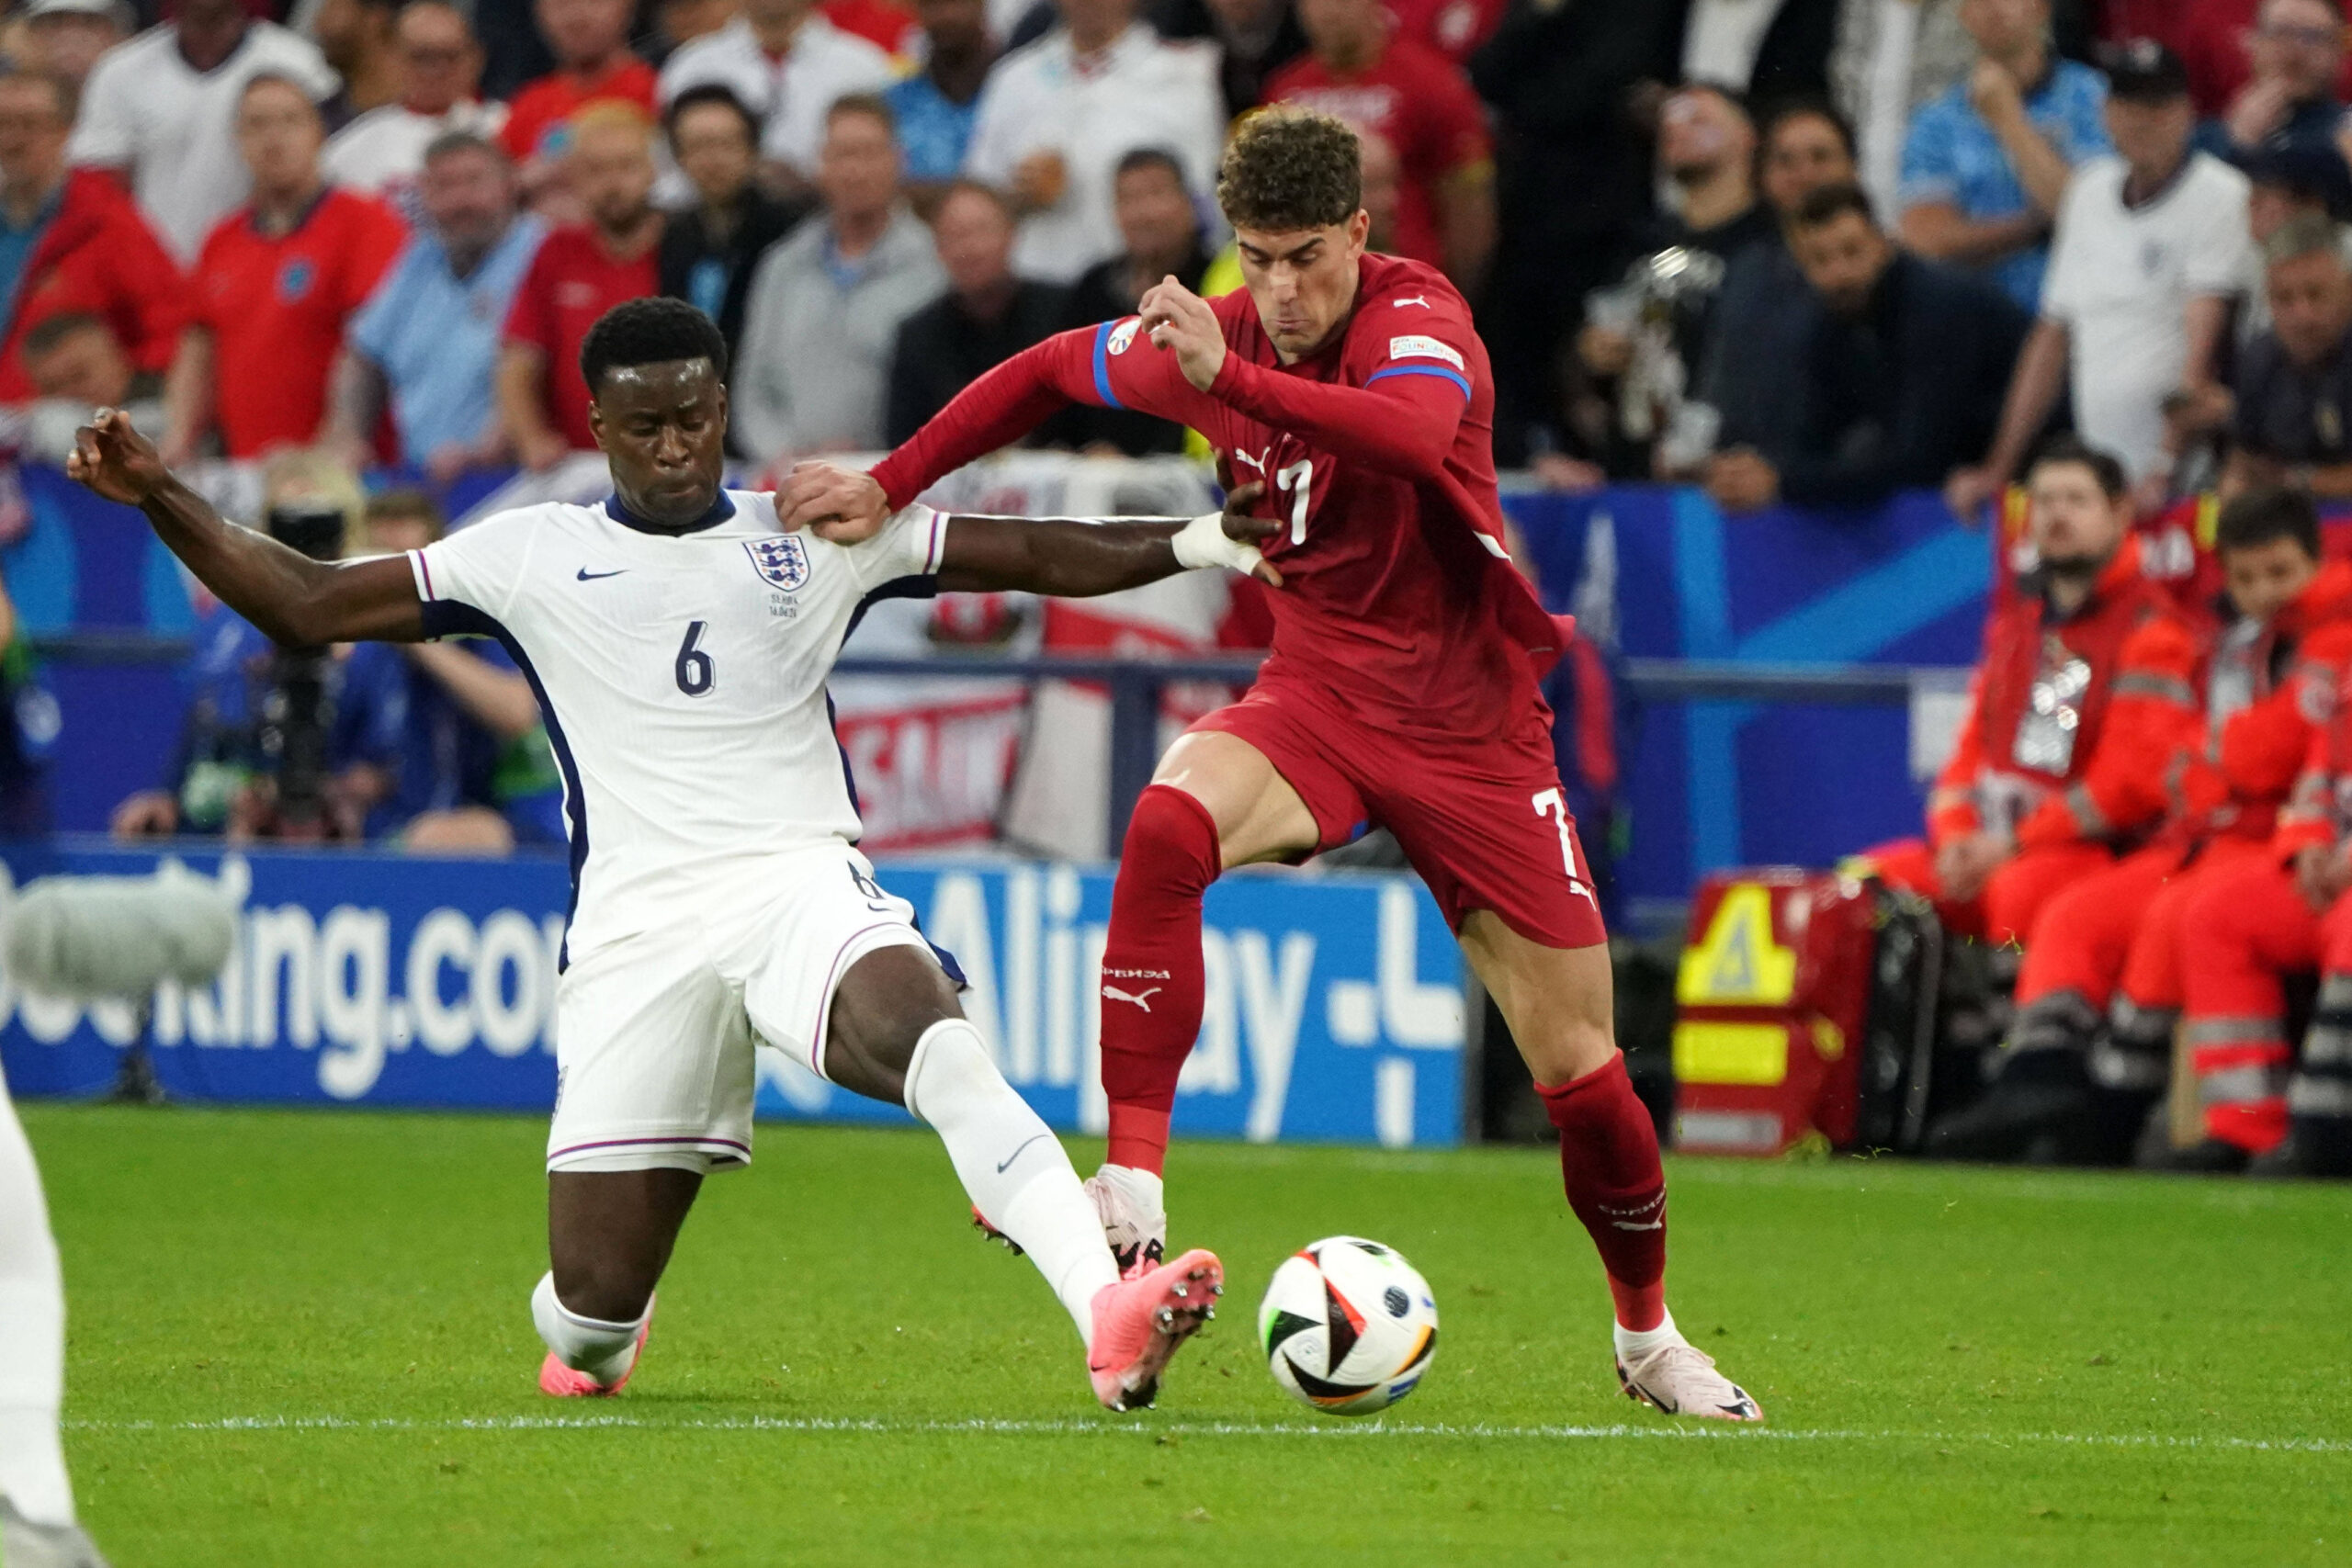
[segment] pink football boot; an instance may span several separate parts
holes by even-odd
[[[639,1361],[649,1336],[653,1304],[649,1302],[645,1321],[639,1325],[628,1364],[617,1380],[606,1386],[586,1372],[570,1367],[550,1351],[546,1355],[539,1375],[539,1388],[544,1394],[557,1398],[607,1397],[617,1394],[626,1387]]]
[[[1105,1407],[1119,1412],[1148,1407],[1156,1398],[1159,1378],[1175,1351],[1215,1314],[1215,1302],[1223,1293],[1223,1267],[1214,1253],[1196,1248],[1136,1278],[1104,1286],[1092,1299],[1093,1335],[1090,1351],[1090,1371],[1097,1396]]]

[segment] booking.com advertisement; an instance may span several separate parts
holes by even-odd
[[[91,843],[0,850],[10,889],[48,875],[147,876],[167,859],[218,883],[238,908],[235,942],[220,977],[200,988],[167,982],[154,993],[146,1021],[157,1074],[169,1095],[189,1100],[547,1111],[555,1087],[554,1001],[568,881],[556,861],[431,861],[328,851],[155,853]],[[1461,1141],[1463,1009],[1458,952],[1428,894],[1407,876],[1239,874],[1214,886],[1204,906],[1205,1006],[1201,1035],[1181,1080],[1175,1123],[1179,1134],[1430,1147]],[[1006,1076],[1057,1129],[1099,1132],[1106,1121],[1098,1074],[1100,969],[1113,886],[1110,870],[1010,861],[883,861],[878,879],[914,905],[932,941],[956,955],[969,982],[963,1005],[992,1044]],[[28,993],[0,979],[0,1059],[17,1096],[101,1093],[142,1022],[135,1001],[75,1002]],[[765,1118],[893,1122],[905,1114],[831,1086],[775,1051],[761,1050],[759,1110]],[[1156,998],[1141,982],[1114,1004],[1149,1007]]]

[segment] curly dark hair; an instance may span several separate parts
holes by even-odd
[[[603,376],[611,369],[702,358],[709,360],[715,375],[723,380],[729,368],[725,340],[712,320],[694,305],[673,298],[654,297],[628,300],[609,310],[590,328],[580,351],[580,369],[593,397],[600,390]]]
[[[1221,164],[1216,197],[1228,222],[1235,227],[1279,232],[1321,228],[1347,222],[1361,207],[1361,148],[1356,133],[1342,121],[1323,112],[1278,105],[1254,112],[1241,120],[1227,145]]]

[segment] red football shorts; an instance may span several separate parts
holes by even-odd
[[[1602,943],[1607,935],[1557,773],[1549,727],[1540,707],[1531,706],[1518,733],[1509,738],[1453,740],[1406,736],[1365,723],[1310,684],[1263,677],[1240,702],[1208,715],[1191,728],[1229,734],[1259,750],[1300,795],[1317,825],[1317,852],[1347,842],[1368,822],[1389,829],[1456,932],[1470,909],[1489,908],[1515,932],[1543,945],[1571,949]]]

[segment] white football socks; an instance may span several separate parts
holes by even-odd
[[[1634,1331],[1614,1324],[1612,1330],[1616,1354],[1619,1360],[1628,1365],[1668,1346],[1685,1343],[1670,1313],[1665,1311],[1657,1326],[1646,1331]]]
[[[62,1391],[64,1311],[62,1275],[34,1156],[2,1085],[0,1085],[0,1325],[6,1325],[6,1351],[0,1355],[0,1493],[24,1519],[33,1524],[62,1527],[74,1524],[74,1509],[57,1426]]]
[[[609,1389],[628,1374],[637,1355],[638,1339],[644,1319],[621,1324],[590,1318],[570,1311],[557,1297],[551,1271],[542,1277],[532,1295],[532,1311],[535,1324],[544,1342],[561,1362]]]
[[[1083,1339],[1091,1343],[1093,1295],[1119,1277],[1094,1204],[1086,1195],[1059,1140],[1001,1076],[977,1029],[967,1020],[935,1021],[919,1039],[906,1072],[906,1108],[938,1132],[967,1194],[981,1215],[1024,1251],[1069,1311]]]

